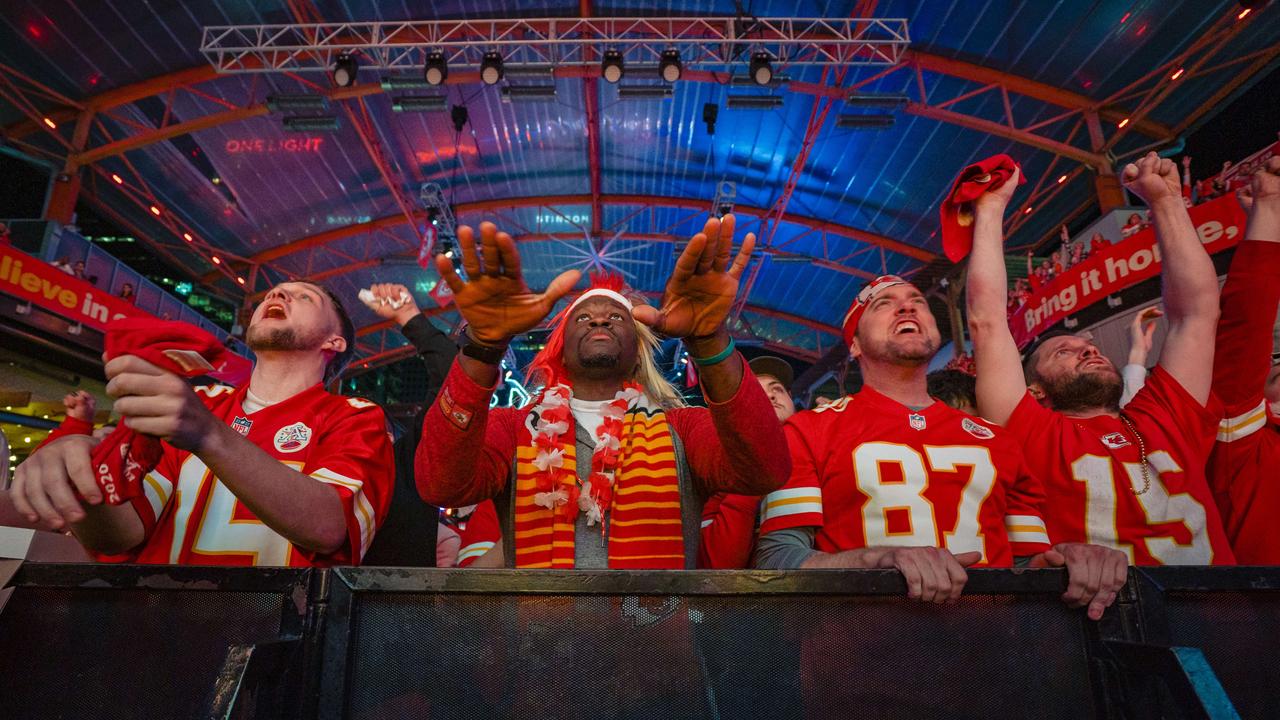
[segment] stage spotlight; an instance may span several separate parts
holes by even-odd
[[[702,118],[705,124],[709,135],[713,135],[715,131],[715,125],[718,115],[718,106],[714,103],[705,103],[703,109]]]
[[[447,80],[448,74],[448,69],[444,54],[438,51],[433,51],[426,56],[423,74],[426,81],[429,85],[436,86],[443,84]]]
[[[501,55],[495,51],[489,51],[484,54],[480,67],[480,75],[483,83],[489,85],[495,85],[503,79],[504,75],[503,61]]]
[[[456,131],[460,134],[467,123],[469,119],[469,114],[465,105],[456,105],[451,108],[451,118]]]
[[[669,83],[673,83],[679,80],[682,75],[682,66],[679,51],[673,48],[663,51],[659,65],[659,74],[662,80]]]
[[[358,69],[358,64],[354,56],[344,52],[337,56],[332,72],[332,76],[336,85],[340,87],[349,87],[356,84]]]
[[[752,55],[749,65],[749,75],[756,84],[762,86],[768,86],[773,78],[773,71],[771,63],[772,58],[767,52],[757,52]]]
[[[608,50],[604,54],[601,66],[601,75],[603,79],[610,83],[616,83],[621,80],[624,74],[624,63],[622,54],[616,50]]]

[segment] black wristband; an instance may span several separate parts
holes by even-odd
[[[497,365],[504,359],[509,346],[509,342],[505,342],[499,345],[492,345],[480,342],[473,337],[468,328],[463,331],[461,350],[463,355],[488,364]]]
[[[461,351],[462,354],[473,359],[492,365],[497,365],[502,361],[506,354],[507,348],[502,346],[487,346],[468,342],[462,346]]]

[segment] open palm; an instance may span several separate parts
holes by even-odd
[[[721,219],[709,218],[702,232],[693,237],[677,261],[672,275],[665,288],[660,309],[639,305],[634,312],[634,318],[667,335],[685,338],[711,336],[721,327],[736,297],[741,275],[755,246],[755,234],[748,234],[730,265],[735,221],[734,215],[728,214]]]
[[[556,302],[573,288],[581,274],[576,270],[566,271],[552,281],[544,293],[531,291],[522,277],[519,253],[511,236],[498,230],[492,223],[485,222],[480,225],[480,245],[478,254],[474,230],[468,226],[458,227],[458,237],[467,281],[463,280],[453,267],[452,260],[442,255],[436,255],[437,270],[453,292],[455,306],[469,326],[469,332],[474,339],[484,343],[500,344],[537,326],[550,312]]]

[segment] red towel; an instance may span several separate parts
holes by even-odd
[[[107,361],[123,355],[134,355],[163,369],[186,377],[243,375],[247,360],[227,350],[219,340],[207,332],[191,324],[174,321],[160,321],[148,318],[127,318],[111,322],[105,337],[106,357]],[[108,503],[118,505],[140,495],[142,478],[156,466],[162,454],[161,441],[155,437],[136,433],[122,423],[93,450],[92,462],[95,478]]]
[[[944,253],[953,262],[957,262],[967,256],[971,249],[973,238],[973,202],[985,192],[1001,187],[1019,167],[1012,158],[1004,154],[998,154],[967,167],[958,176],[940,209]],[[1019,186],[1027,181],[1025,176],[1019,176]]]

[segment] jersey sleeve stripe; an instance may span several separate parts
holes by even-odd
[[[467,559],[477,558],[485,554],[495,546],[495,542],[489,541],[482,541],[467,545],[459,551],[457,559],[458,564]]]
[[[765,521],[774,520],[783,517],[796,515],[815,514],[821,517],[823,510],[821,502],[804,502],[790,501],[790,504],[776,506],[770,505],[765,508]]]
[[[1218,442],[1231,442],[1242,439],[1265,427],[1267,418],[1265,398],[1257,406],[1246,413],[1233,417],[1223,419],[1219,424],[1217,438]]]
[[[1042,531],[1032,532],[1015,531],[1011,528],[1008,533],[1008,539],[1010,543],[1021,543],[1051,545],[1048,534]]]
[[[362,490],[363,482],[354,478],[340,474],[326,468],[319,468],[311,473],[311,477],[325,483],[347,488],[353,494],[353,502],[354,514],[358,524],[360,536],[360,547],[352,549],[358,551],[361,560],[372,541],[376,528],[376,515],[374,509]]]
[[[1021,526],[1032,526],[1042,531],[1046,529],[1045,523],[1041,517],[1034,515],[1006,515],[1005,520],[1006,526],[1011,527],[1016,525]]]
[[[159,519],[172,493],[172,483],[167,479],[153,471],[144,476],[143,491],[153,513],[153,518]]]
[[[1050,542],[1045,524],[1042,518],[1034,515],[1006,515],[1005,522],[1009,543],[1021,543],[1050,545]]]
[[[781,489],[768,494],[765,499],[766,504],[772,504],[776,501],[797,498],[811,499],[816,497],[820,502],[821,494],[821,489],[818,487],[798,487]]]

